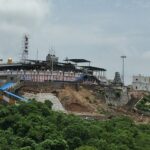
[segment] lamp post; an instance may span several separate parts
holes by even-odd
[[[127,58],[124,54],[122,57],[121,55],[122,61],[122,81],[124,85],[124,78],[125,70],[124,68],[125,64],[124,66],[125,62],[126,57]]]
[[[52,76],[51,80],[53,81],[53,77],[54,65],[55,54],[55,50],[54,52],[53,48],[51,48],[51,53],[49,50],[49,52],[51,56],[51,76],[52,74],[51,78]]]

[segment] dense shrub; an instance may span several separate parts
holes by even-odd
[[[140,110],[148,112],[150,112],[150,96],[145,96],[137,105],[136,107]]]
[[[150,125],[136,125],[130,118],[124,117],[115,118],[111,120],[107,121],[103,121],[85,120],[78,117],[57,112],[53,112],[51,109],[51,103],[47,102],[43,103],[45,104],[34,101],[27,103],[23,103],[17,106],[8,106],[0,105],[0,149],[3,150],[75,150],[137,150],[149,150],[150,144]]]

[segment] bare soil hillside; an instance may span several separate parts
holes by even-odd
[[[81,86],[79,91],[77,91],[70,87],[65,87],[64,89],[60,90],[58,96],[63,105],[68,111],[79,112],[89,112],[93,113],[98,112],[99,109],[101,108],[105,109],[106,107],[104,103],[102,102],[105,100],[98,98],[100,99],[97,99],[95,94],[94,91],[86,89],[82,87]]]
[[[90,116],[94,118],[96,115],[96,118],[103,119],[108,119],[117,116],[123,115],[128,116],[132,118],[138,123],[150,123],[150,117],[146,116],[144,116],[135,112],[133,108],[136,103],[144,94],[144,93],[133,92],[129,92],[131,99],[128,103],[128,104],[122,107],[118,107],[110,106],[106,105],[104,95],[104,90],[95,89],[91,88],[87,88],[80,86],[77,90],[75,87],[69,86],[65,86],[62,88],[57,89],[46,87],[43,88],[39,87],[34,88],[32,87],[25,87],[21,89],[21,92],[36,93],[52,93],[59,98],[60,101],[63,106],[69,113],[73,113],[77,115],[84,116]]]

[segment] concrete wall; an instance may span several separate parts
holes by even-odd
[[[78,83],[70,82],[59,82],[55,81],[49,82],[37,82],[23,81],[23,85],[29,87],[33,87],[37,88],[40,87],[41,89],[45,87],[47,87],[55,90],[64,88],[65,86],[69,86],[73,88],[78,89],[80,85]]]

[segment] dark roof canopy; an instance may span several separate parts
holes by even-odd
[[[81,66],[82,68],[87,69],[93,71],[108,71],[106,69],[97,67],[89,66]]]
[[[90,63],[91,61],[83,59],[66,59],[63,61],[70,61],[76,63]]]

